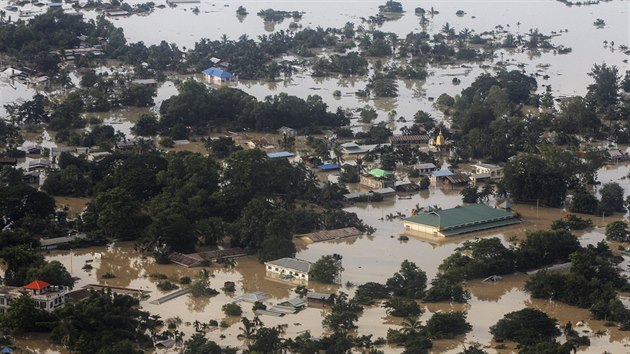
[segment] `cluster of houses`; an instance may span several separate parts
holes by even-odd
[[[57,163],[62,153],[67,153],[76,156],[85,155],[88,161],[98,162],[113,154],[108,151],[100,151],[97,149],[93,149],[86,147],[44,147],[40,145],[25,145],[17,148],[17,150],[23,153],[24,157],[22,158],[7,156],[0,156],[0,166],[8,166],[16,168],[21,168],[23,172],[23,182],[30,184],[43,184],[47,171],[57,167]],[[135,142],[130,140],[125,141],[120,141],[116,143],[116,149],[121,150],[130,149],[134,147]]]
[[[5,67],[0,73],[0,77],[9,82],[13,87],[16,82],[29,86],[40,87],[46,87],[49,82],[49,77],[41,73],[36,70],[26,67]]]

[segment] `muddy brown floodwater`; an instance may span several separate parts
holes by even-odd
[[[308,288],[320,292],[344,291],[352,296],[355,288],[345,283],[360,284],[370,281],[383,282],[397,270],[404,259],[412,261],[425,271],[430,279],[436,275],[438,266],[461,242],[476,237],[500,237],[506,244],[522,238],[527,230],[547,229],[552,221],[566,214],[563,210],[543,208],[535,205],[516,205],[514,209],[522,216],[523,223],[516,226],[463,237],[456,237],[441,243],[430,242],[418,237],[411,237],[407,242],[396,239],[403,230],[401,220],[388,221],[383,216],[400,212],[408,215],[415,205],[437,205],[446,208],[460,204],[461,198],[458,190],[431,189],[407,199],[386,198],[383,202],[370,204],[360,203],[345,209],[356,213],[367,223],[378,229],[374,234],[329,242],[311,243],[297,241],[297,258],[314,261],[323,255],[335,253],[343,255],[343,286],[333,286],[310,282]],[[118,243],[110,246],[47,253],[47,260],[60,260],[78,279],[76,287],[96,283],[151,291],[149,299],[141,301],[142,308],[165,319],[178,316],[185,322],[179,328],[189,336],[195,332],[190,324],[195,321],[223,320],[231,324],[229,328],[218,329],[207,334],[208,338],[226,345],[239,346],[244,344],[237,336],[240,332],[238,318],[228,318],[221,312],[221,305],[234,301],[234,297],[247,292],[262,291],[269,295],[268,304],[273,304],[295,296],[293,284],[267,278],[264,267],[255,257],[239,258],[236,268],[228,269],[216,264],[206,269],[210,272],[212,288],[220,289],[226,280],[236,282],[236,292],[232,294],[223,292],[213,298],[196,298],[186,295],[159,305],[149,303],[166,294],[156,288],[157,281],[150,278],[151,274],[162,273],[175,283],[183,276],[195,277],[201,269],[171,265],[157,265],[151,259],[135,252],[132,243]],[[493,348],[494,344],[488,329],[506,313],[526,307],[538,308],[558,319],[559,323],[585,321],[586,325],[580,328],[591,339],[591,346],[579,349],[585,353],[600,353],[606,350],[612,353],[628,352],[626,345],[630,345],[628,333],[604,326],[604,321],[590,320],[589,310],[532,298],[522,289],[528,275],[514,273],[495,283],[485,283],[479,280],[467,282],[466,287],[473,297],[468,304],[422,304],[425,322],[435,311],[465,310],[474,329],[466,335],[456,339],[435,341],[433,352],[458,353],[464,344],[477,343]],[[287,325],[285,337],[293,337],[308,330],[315,336],[323,334],[321,323],[326,309],[308,308],[298,314],[281,317],[261,316],[266,326]],[[397,328],[402,320],[388,316],[380,305],[366,308],[359,320],[357,334],[371,334],[375,337],[385,337],[388,328]],[[594,244],[604,239],[601,217],[593,216],[595,228],[577,234],[582,244]],[[17,341],[20,346],[41,352],[45,349],[52,353],[62,352],[59,347],[49,344],[42,336]],[[621,177],[627,175],[628,165],[622,164],[603,168],[599,174],[601,181],[617,181],[627,184]],[[243,303],[244,316],[253,318],[251,304]],[[400,353],[400,348],[386,346],[381,349],[388,353]],[[94,268],[88,272],[81,268],[89,261]],[[110,272],[117,277],[103,280],[103,274]],[[618,215],[604,219],[606,223],[624,216]],[[621,266],[628,268],[626,260]],[[510,349],[498,351],[506,354]]]

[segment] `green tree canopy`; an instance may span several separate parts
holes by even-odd
[[[389,278],[386,283],[387,287],[391,290],[394,296],[404,297],[412,299],[421,299],[424,291],[426,289],[427,281],[426,273],[417,267],[416,264],[405,259],[401,264],[400,271],[394,274],[393,277]]]
[[[338,278],[339,280],[342,270],[343,272],[343,267],[341,265],[341,260],[339,255],[324,255],[314,263],[311,267],[309,274],[309,278],[322,283],[329,284],[334,284]]]
[[[490,327],[490,331],[495,338],[500,338],[516,342],[522,345],[533,345],[540,342],[553,340],[560,335],[560,331],[557,327],[557,321],[551,318],[545,313],[535,309],[525,308],[521,310],[508,313],[494,325]]]

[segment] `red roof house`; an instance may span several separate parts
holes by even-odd
[[[35,280],[30,283],[24,286],[25,289],[34,290],[43,290],[50,286],[50,284],[44,281],[40,280]]]

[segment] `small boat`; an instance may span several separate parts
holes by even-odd
[[[403,199],[407,200],[405,199],[412,199],[412,196],[398,196],[399,201],[400,200]]]

